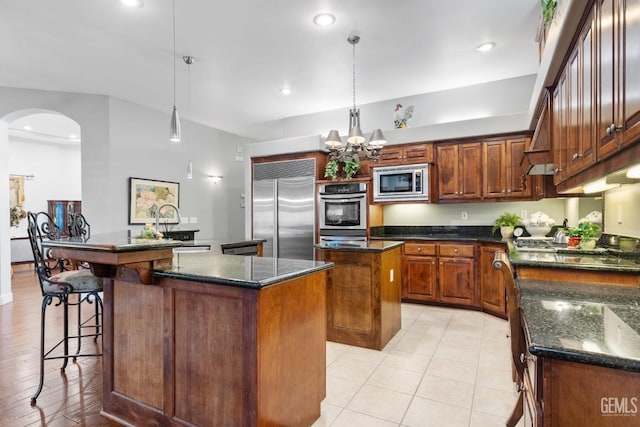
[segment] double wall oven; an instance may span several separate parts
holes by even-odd
[[[326,184],[319,187],[319,215],[320,243],[359,244],[367,241],[367,214],[368,210],[367,195],[367,183],[338,183],[336,184]]]

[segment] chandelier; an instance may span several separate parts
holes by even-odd
[[[349,132],[346,145],[343,143],[337,130],[331,130],[329,133],[325,143],[326,147],[329,151],[329,161],[353,161],[358,162],[361,154],[371,159],[379,159],[383,146],[386,142],[383,134],[380,129],[375,129],[372,134],[368,144],[364,144],[366,140],[362,132],[360,125],[360,113],[356,106],[356,65],[355,46],[360,40],[360,36],[351,34],[346,40],[352,45],[353,53],[353,107],[349,112]]]

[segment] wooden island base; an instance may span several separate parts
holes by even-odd
[[[325,282],[327,273],[323,271],[259,290],[157,277],[154,285],[148,286],[115,280],[105,286],[105,316],[104,399],[102,415],[126,425],[309,426],[320,416],[320,403],[325,397],[326,322],[325,305]]]

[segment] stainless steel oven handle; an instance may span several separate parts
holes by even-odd
[[[326,195],[321,195],[321,200],[329,200],[333,201],[340,200],[357,200],[366,198],[366,195],[359,195],[350,197],[342,195],[340,196],[336,195],[336,197],[334,197]]]

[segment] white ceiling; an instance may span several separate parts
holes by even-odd
[[[176,0],[177,103],[181,116],[217,128],[242,135],[245,129],[260,123],[316,112],[350,107],[352,100],[352,49],[346,40],[353,31],[362,37],[356,48],[357,84],[357,104],[363,104],[536,73],[538,69],[536,34],[540,12],[540,0],[437,0],[233,0],[224,2],[211,0]],[[169,113],[173,103],[173,54],[171,0],[144,0],[144,8],[130,9],[113,0],[0,0],[0,86],[4,86],[109,95]],[[320,28],[311,23],[315,14],[326,11],[333,13],[338,20],[332,27]],[[487,53],[473,51],[479,43],[494,41],[497,48]],[[196,59],[189,72],[182,55],[193,55]],[[279,89],[291,87],[292,95],[281,95]]]

